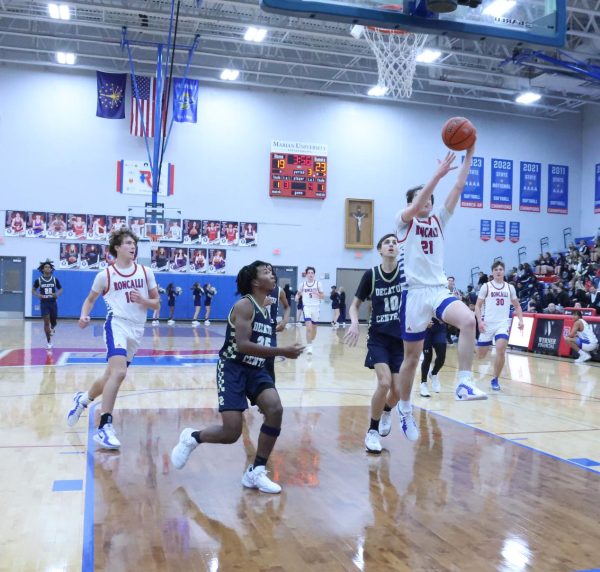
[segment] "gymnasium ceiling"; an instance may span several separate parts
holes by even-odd
[[[347,24],[286,17],[261,11],[257,0],[205,0],[198,9],[194,0],[182,0],[177,44],[190,45],[196,35],[200,35],[200,43],[188,75],[207,84],[226,84],[219,77],[223,68],[238,68],[241,72],[236,84],[276,92],[306,93],[348,98],[368,98],[367,90],[377,83],[376,61],[364,39],[354,40]],[[446,106],[551,119],[559,116],[576,118],[586,104],[600,112],[600,82],[575,74],[566,75],[563,68],[542,64],[534,70],[513,65],[500,66],[511,55],[515,46],[491,39],[475,40],[430,36],[428,45],[435,46],[444,54],[435,64],[418,64],[411,103],[424,106]],[[80,0],[70,3],[71,21],[52,20],[48,15],[48,2],[32,0],[0,0],[0,62],[18,66],[61,67],[56,61],[56,51],[77,53],[76,69],[129,72],[128,56],[121,48],[122,27],[126,25],[130,41],[166,42],[170,11],[170,0]],[[577,59],[600,66],[600,0],[568,0],[568,28],[566,52]],[[155,69],[156,49],[150,46],[133,46],[136,73],[153,74]],[[538,103],[525,107],[514,103],[515,95],[530,86],[544,96]],[[260,44],[244,41],[244,34],[250,24],[268,29],[266,40]],[[186,52],[180,51],[175,60],[181,64],[186,61]],[[174,74],[183,76],[183,65],[176,65]],[[402,101],[390,101],[390,105],[404,105]],[[556,51],[545,49],[546,53],[556,56]]]

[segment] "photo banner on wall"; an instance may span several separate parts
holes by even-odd
[[[540,212],[541,208],[541,163],[529,162],[520,161],[520,187],[519,210],[529,212]]]
[[[594,213],[596,214],[600,213],[600,163],[595,165],[595,192]]]
[[[117,170],[116,191],[119,193],[146,196],[152,195],[152,171],[149,163],[144,161],[124,160],[119,160],[117,163]],[[174,195],[174,165],[170,163],[167,166],[163,165],[161,172],[158,195],[162,197]]]
[[[495,220],[495,240],[499,242],[503,242],[505,240],[506,236],[506,221],[499,220]]]
[[[489,241],[491,238],[491,220],[487,219],[481,219],[480,224],[480,236],[481,240],[485,241]]]
[[[510,242],[515,243],[519,241],[520,239],[520,222],[512,221],[509,224],[509,238]]]
[[[472,208],[483,208],[484,165],[484,158],[480,157],[473,157],[472,162],[463,192],[461,194],[461,207]]]
[[[512,210],[513,174],[513,161],[502,159],[492,159],[491,164],[491,209]]]
[[[568,189],[569,167],[562,165],[558,165],[548,164],[548,201],[547,212],[557,214],[568,214]]]

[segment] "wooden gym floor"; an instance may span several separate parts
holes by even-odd
[[[364,366],[364,328],[358,349],[342,345],[343,331],[320,326],[313,357],[277,362],[277,382],[285,409],[283,431],[268,467],[284,491],[274,496],[243,489],[239,479],[253,455],[262,418],[255,409],[248,412],[243,439],[230,446],[201,445],[181,472],[173,469],[168,458],[182,428],[217,422],[214,362],[225,332],[222,323],[193,329],[187,324],[147,329],[137,367],[132,367],[117,402],[115,424],[122,446],[120,452],[96,451],[91,444],[92,419],[85,415],[74,429],[66,426],[65,417],[74,391],[87,388],[103,367],[101,321],[82,332],[73,321],[60,321],[52,353],[46,353],[41,321],[0,320],[0,448],[1,476],[0,571],[245,571],[249,572],[366,571],[575,571],[600,569],[600,366],[511,352],[501,383],[503,389],[485,402],[456,403],[452,391],[456,371],[455,350],[450,346],[446,365],[441,374],[443,392],[427,399],[413,393],[422,438],[413,445],[400,434],[397,417],[380,456],[366,455],[363,444],[374,377]],[[281,334],[280,343],[304,338],[304,328],[293,328]],[[489,382],[489,362],[474,364],[484,388]]]

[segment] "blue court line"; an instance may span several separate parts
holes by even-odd
[[[145,366],[158,367],[181,366],[204,365],[213,365],[219,362],[217,356],[205,357],[164,355],[165,356],[137,356],[133,358],[132,366]],[[106,356],[98,357],[77,357],[69,356],[65,361],[65,365],[88,364],[106,364]]]
[[[600,572],[600,568],[596,568],[592,569],[588,569],[576,571],[577,572]]]
[[[82,572],[94,572],[94,466],[94,449],[93,440],[95,409],[98,404],[93,404],[88,409],[88,435],[86,465],[86,479],[84,509],[83,537],[82,556]]]
[[[55,480],[53,484],[52,491],[55,492],[81,491],[83,488],[83,480]]]
[[[595,461],[591,459],[585,458],[572,458],[567,460],[571,461],[570,462],[587,467],[595,467],[600,466],[600,462]]]
[[[432,413],[432,414],[440,417],[452,422],[496,438],[501,439],[516,446],[521,447],[559,461],[599,475],[600,471],[585,466],[574,462],[568,459],[562,458],[533,447],[514,441],[514,440],[471,425],[444,415],[438,412]],[[412,406],[419,409],[427,413],[431,412],[423,408],[414,405]]]
[[[73,451],[71,452],[59,452],[59,454],[71,455],[78,454],[85,454],[85,451]]]

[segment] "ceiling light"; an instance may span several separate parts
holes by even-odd
[[[520,94],[516,97],[515,101],[520,104],[528,105],[536,102],[541,99],[541,95],[534,92],[528,91]]]
[[[485,15],[494,17],[499,18],[503,16],[511,10],[516,5],[516,0],[495,0],[483,10],[482,14]]]
[[[69,6],[65,4],[61,4],[59,5],[51,2],[48,6],[48,11],[51,18],[54,19],[69,20],[71,16]]]
[[[439,59],[442,54],[440,50],[425,49],[419,53],[416,57],[416,61],[422,63],[432,63]]]
[[[387,86],[381,85],[376,85],[369,89],[370,90],[366,93],[370,96],[377,97],[381,97],[387,94],[388,90]]]
[[[225,68],[221,73],[220,77],[222,80],[231,81],[235,81],[239,76],[239,70],[233,69],[229,69]]]
[[[256,43],[262,42],[265,38],[267,33],[267,29],[261,28],[249,27],[246,31],[244,37],[245,41],[258,42]]]
[[[74,65],[76,60],[76,57],[74,53],[58,52],[56,54],[56,58],[58,63],[64,65]]]

